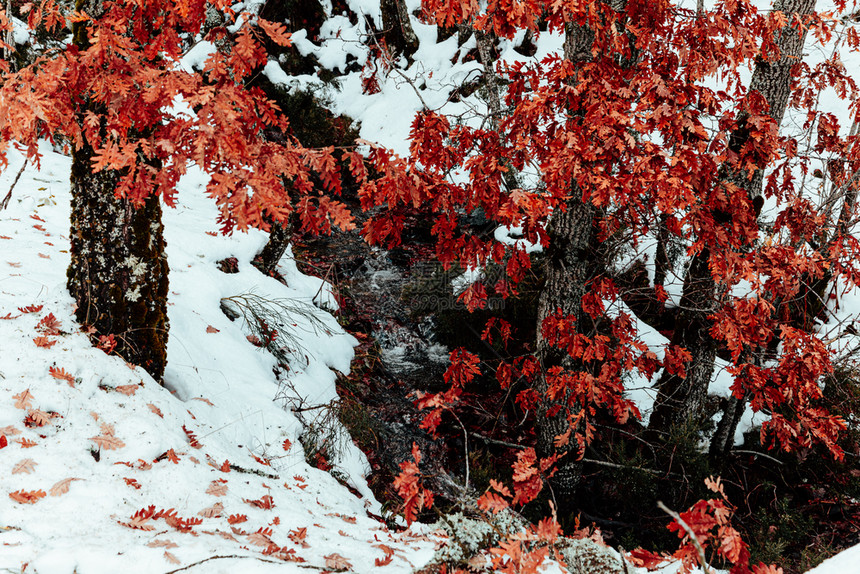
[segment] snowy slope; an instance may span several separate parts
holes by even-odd
[[[329,474],[306,465],[299,438],[303,426],[288,408],[298,400],[305,406],[330,402],[336,396],[332,368],[348,371],[354,342],[327,312],[313,311],[323,330],[298,315],[294,323],[304,351],[290,362],[291,375],[280,383],[273,374],[274,358],[248,342],[239,322],[232,322],[219,310],[219,298],[252,291],[261,296],[305,302],[305,309],[321,290],[321,280],[303,276],[288,261],[282,270],[290,283],[289,288],[259,273],[249,262],[266,239],[261,232],[224,237],[205,234],[215,229],[214,208],[200,192],[206,180],[192,174],[181,183],[180,207],[165,214],[171,280],[169,306],[171,329],[165,389],[144,372],[92,346],[73,319],[73,303],[64,286],[68,261],[69,159],[47,151],[41,173],[28,168],[15,189],[9,208],[0,213],[0,370],[0,432],[8,444],[0,452],[0,569],[43,574],[137,572],[166,572],[209,558],[199,572],[307,571],[301,565],[321,569],[344,568],[356,572],[408,572],[431,557],[433,542],[414,531],[396,535],[368,514],[381,512],[363,480],[367,461],[347,439],[337,468],[364,497],[358,499]],[[49,347],[39,347],[37,325],[51,313],[59,323],[58,334],[47,336]],[[238,258],[240,273],[229,275],[216,270],[215,261],[230,256]],[[12,156],[10,168],[0,176],[0,190],[7,191],[22,159]],[[132,515],[149,507],[172,512],[147,518]],[[393,552],[392,560],[382,568],[374,563]],[[201,448],[195,448],[183,427],[195,436]]]
[[[290,287],[263,276],[248,263],[266,239],[259,231],[227,238],[216,235],[215,209],[200,192],[206,180],[194,173],[182,181],[178,208],[164,212],[171,274],[169,359],[165,389],[155,384],[145,373],[91,346],[73,320],[71,299],[65,289],[65,270],[68,264],[68,157],[47,153],[41,173],[29,167],[15,189],[9,209],[0,213],[0,319],[0,362],[0,433],[9,443],[0,453],[0,567],[31,573],[168,572],[200,562],[191,572],[255,572],[342,568],[355,572],[409,572],[431,559],[434,543],[420,528],[395,535],[367,514],[381,512],[362,478],[367,463],[346,436],[340,435],[345,452],[335,467],[364,498],[356,498],[328,474],[306,465],[299,438],[303,426],[289,406],[325,404],[336,397],[332,368],[347,371],[353,342],[327,313],[315,312],[325,331],[297,315],[295,336],[302,342],[287,378],[279,381],[273,373],[274,358],[249,343],[239,322],[231,322],[219,309],[220,298],[251,292],[266,298],[332,303],[319,279],[301,275],[287,258],[280,268]],[[421,45],[411,66],[402,73],[378,72],[379,93],[361,94],[362,71],[340,77],[340,92],[331,92],[333,110],[361,120],[361,136],[405,154],[411,117],[424,105],[472,122],[486,106],[476,97],[449,102],[451,90],[479,74],[480,65],[465,58],[475,40],[458,47],[455,36],[439,43],[435,27],[412,20]],[[299,32],[292,37],[299,52],[316,54],[329,69],[345,69],[347,53],[365,65],[369,50],[360,41],[367,32],[366,22],[335,15],[312,42]],[[816,574],[860,573],[860,554],[856,547],[810,571]],[[272,61],[265,71],[272,81],[301,87],[321,84],[316,76],[289,77]],[[50,349],[36,346],[37,324],[50,313],[59,321],[61,334],[49,337]],[[151,506],[203,521],[190,527],[166,516],[132,521],[133,514]],[[654,397],[649,381],[634,381],[634,396],[646,412]],[[351,9],[379,22],[378,1],[349,0]],[[539,38],[537,59],[560,48],[561,37],[547,34]],[[13,156],[9,169],[0,174],[0,199],[5,194],[22,160]],[[239,260],[239,273],[230,275],[218,271],[215,262],[231,255]],[[509,62],[523,59],[508,42],[502,44],[502,58]],[[186,63],[205,58],[207,47],[203,41]],[[26,502],[28,493],[46,493],[29,504],[9,498],[10,492]],[[661,346],[664,339],[657,333],[645,333],[650,345]],[[51,367],[70,374],[71,382],[51,376]],[[723,373],[716,382],[724,394],[731,382]],[[194,449],[183,426],[203,445]],[[392,553],[392,561],[382,567],[374,563]],[[230,523],[230,516],[247,515],[247,521]],[[42,308],[28,314],[17,310],[32,305]],[[178,462],[161,457],[172,449]],[[26,418],[44,426],[26,426]],[[306,561],[284,563],[281,557]]]
[[[821,564],[811,570],[806,574],[855,574],[860,573],[860,546],[855,546],[825,561]]]

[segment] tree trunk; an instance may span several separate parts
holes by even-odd
[[[67,273],[67,286],[77,305],[76,316],[81,325],[93,327],[96,335],[114,337],[116,344],[115,351],[128,362],[139,365],[161,383],[166,363],[168,271],[163,234],[160,199],[157,195],[149,198],[140,206],[134,206],[127,199],[114,196],[120,174],[114,171],[92,172],[93,146],[86,141],[73,154],[71,177],[71,263]],[[76,23],[73,29],[75,45],[83,51],[90,44],[84,23]],[[99,106],[85,101],[77,110],[78,120],[82,125],[84,116],[88,111],[100,114]],[[78,0],[76,7],[96,16],[101,4],[96,0],[88,2]]]
[[[383,24],[383,36],[388,45],[403,53],[409,58],[415,53],[419,45],[418,39],[413,30],[405,0],[381,0],[381,9]]]
[[[493,49],[493,40],[494,36],[476,28],[474,30],[479,57],[481,64],[484,69],[484,82],[487,92],[487,101],[490,112],[490,126],[492,130],[497,130],[501,116],[502,106],[499,92],[498,79],[495,72],[494,65],[495,60],[492,53]]]
[[[549,242],[545,271],[546,281],[538,302],[537,319],[537,353],[542,365],[541,372],[535,384],[539,397],[547,397],[548,385],[545,372],[556,365],[570,371],[581,370],[585,367],[573,360],[567,353],[549,345],[543,337],[541,327],[547,318],[560,309],[563,315],[574,316],[577,330],[584,333],[585,323],[581,303],[589,282],[599,270],[596,254],[596,239],[595,226],[597,210],[591,202],[582,202],[582,191],[574,183],[565,211],[558,210],[552,216],[547,227]],[[555,437],[564,433],[569,426],[568,417],[571,409],[566,396],[557,400],[543,399],[539,404],[536,418],[537,442],[537,453],[541,458],[565,452],[555,446]],[[557,467],[557,471],[549,483],[558,498],[567,498],[574,493],[581,477],[581,463],[568,454]],[[573,62],[584,62],[591,59],[592,31],[583,26],[567,25],[563,56]],[[570,110],[572,121],[576,121],[577,110]]]
[[[711,274],[708,263],[710,252],[705,250],[693,257],[685,278],[681,304],[682,309],[670,343],[686,347],[692,356],[684,379],[670,374],[664,370],[657,384],[658,393],[649,428],[666,432],[672,426],[700,418],[714,368],[716,345],[709,333],[711,323],[707,317],[717,308],[720,295],[718,287]],[[788,101],[793,67],[799,63],[805,36],[789,24],[780,33],[777,42],[780,49],[780,59],[773,61],[760,60],[756,64],[749,90],[760,92],[769,105],[769,112],[778,126],[782,121]],[[733,172],[727,173],[724,180],[746,190],[752,199],[761,195],[763,172],[762,166],[752,174]],[[816,0],[777,0],[773,9],[785,12],[790,22],[793,14],[805,15],[812,13]],[[738,153],[750,137],[746,126],[747,112],[741,111],[738,117],[738,126],[729,137],[729,149]]]
[[[548,385],[545,374],[550,367],[559,366],[568,371],[584,370],[585,366],[574,360],[565,352],[549,345],[542,335],[541,325],[551,315],[560,309],[562,314],[574,316],[577,331],[584,332],[586,317],[581,308],[582,297],[586,293],[588,282],[599,272],[595,251],[596,235],[594,227],[597,215],[595,207],[589,202],[581,202],[581,195],[574,192],[565,212],[555,212],[547,228],[550,243],[547,252],[546,281],[538,302],[537,354],[540,358],[542,368],[536,384],[536,389],[540,397],[547,397]],[[554,445],[555,437],[564,433],[569,426],[568,415],[576,405],[570,405],[565,397],[558,400],[543,399],[539,404],[536,418],[537,442],[537,454],[542,457],[565,453]],[[558,497],[567,498],[573,493],[580,479],[581,463],[572,459],[573,454],[568,454],[549,483]],[[556,414],[549,413],[556,409],[560,409]]]
[[[268,241],[257,257],[254,263],[262,273],[270,276],[289,246],[292,234],[292,225],[283,225],[277,222],[272,222]]]
[[[666,431],[673,426],[697,419],[702,412],[713,370],[716,353],[716,345],[710,334],[711,324],[707,317],[716,310],[717,286],[708,268],[709,252],[706,250],[693,258],[685,277],[680,306],[670,345],[684,347],[690,352],[691,359],[687,364],[684,378],[664,370],[657,384],[658,394],[648,428]]]
[[[107,171],[93,173],[91,168],[92,148],[86,143],[83,148],[74,152],[71,179],[71,263],[67,274],[69,291],[77,303],[76,316],[81,325],[94,327],[97,335],[113,335],[116,341],[116,352],[127,361],[141,366],[156,380],[161,383],[166,363],[168,271],[159,197],[149,197],[141,207],[134,207],[128,200],[114,196],[118,173]]]

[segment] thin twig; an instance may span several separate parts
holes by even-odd
[[[635,470],[662,477],[673,474],[651,469],[637,466],[620,464],[583,457],[580,461],[583,462],[605,467],[623,470]],[[476,432],[470,432],[472,436],[491,444],[496,444],[500,446],[505,446],[510,448],[523,449],[527,448],[526,446],[499,440],[488,437]]]
[[[732,449],[731,452],[738,453],[743,453],[753,455],[760,456],[767,459],[772,461],[780,465],[784,465],[785,463],[767,454],[756,451],[751,450],[739,449]]]
[[[14,189],[27,165],[28,161],[29,160],[25,160],[18,172],[7,194],[0,204],[0,211],[6,209],[11,198]]]
[[[412,79],[407,76],[403,71],[401,71],[394,61],[388,56],[386,51],[380,46],[373,32],[369,32],[369,35],[381,55],[384,54],[390,68],[403,78],[413,89],[422,105],[424,110],[428,111],[431,109],[426,103],[417,87]],[[370,24],[367,20],[366,14],[364,17],[367,25],[370,29]]]
[[[478,438],[487,443],[495,444],[512,448],[521,449],[528,448],[522,445],[517,444],[495,439],[488,437],[476,432],[471,432],[470,434],[475,437]]]
[[[669,508],[661,501],[657,501],[657,506],[671,517],[684,529],[697,551],[701,567],[705,574],[713,574],[707,562],[704,550],[699,542],[695,533],[689,525],[681,518],[679,514]]]
[[[468,433],[466,428],[460,419],[456,414],[453,409],[448,409],[459,424],[464,434],[465,465],[465,489],[468,493],[469,488],[470,476],[469,454],[468,441]]]
[[[601,466],[624,470],[635,470],[651,474],[657,476],[665,476],[672,473],[666,473],[652,469],[644,468],[630,465],[626,465],[593,459],[583,457],[580,461]]]
[[[172,570],[164,574],[174,574],[191,568],[211,560],[222,559],[251,558],[267,563],[282,564],[284,563],[280,561],[270,560],[259,557],[246,555],[215,555],[217,556],[212,556],[177,569]]]

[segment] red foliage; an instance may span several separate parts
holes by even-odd
[[[165,510],[156,510],[154,504],[135,512],[130,518],[128,522],[118,521],[119,524],[130,528],[150,531],[155,529],[154,525],[149,524],[149,520],[153,520],[163,519],[168,525],[181,532],[190,532],[192,527],[202,523],[202,519],[198,518],[181,518],[173,508]]]
[[[830,351],[818,335],[791,322],[789,301],[796,301],[806,282],[826,277],[860,285],[859,243],[845,234],[818,248],[822,230],[833,220],[803,197],[791,169],[807,170],[810,159],[799,152],[800,141],[781,135],[761,93],[748,90],[740,71],[780,53],[775,42],[788,20],[778,11],[760,11],[748,0],[723,4],[700,15],[664,2],[627,2],[620,11],[607,1],[559,5],[537,0],[476,3],[465,0],[426,0],[423,13],[444,27],[463,23],[508,39],[524,29],[562,31],[572,23],[590,29],[591,53],[575,63],[553,54],[540,62],[517,62],[495,70],[505,80],[504,115],[477,127],[450,120],[437,111],[423,110],[412,121],[410,157],[402,159],[373,144],[366,160],[379,177],[364,181],[359,193],[364,207],[381,207],[361,231],[369,243],[398,246],[408,215],[417,211],[432,219],[436,258],[447,267],[473,268],[493,262],[506,266],[505,293],[514,288],[532,263],[521,247],[504,245],[463,225],[463,214],[482,213],[492,224],[521,227],[526,241],[547,246],[549,217],[580,201],[597,207],[600,214],[593,222],[601,241],[627,232],[633,245],[662,226],[694,255],[708,252],[708,268],[721,294],[711,318],[713,338],[731,353],[734,396],[747,399],[754,410],[773,414],[762,430],[762,441],[787,450],[819,444],[841,458],[837,438],[846,423],[822,408],[821,378],[832,370]],[[553,400],[553,414],[568,418],[569,430],[556,437],[556,446],[579,456],[595,435],[594,417],[609,415],[621,424],[640,413],[624,395],[626,373],[637,372],[649,379],[661,368],[685,378],[692,355],[680,345],[667,345],[662,362],[640,339],[631,316],[609,309],[620,297],[611,278],[590,277],[576,316],[606,325],[594,333],[580,327],[574,315],[556,311],[538,327],[542,340],[567,355],[562,366],[551,366],[543,373],[547,388],[519,388],[515,400],[525,410]],[[807,110],[810,134],[817,125],[816,150],[845,158],[851,166],[860,161],[860,147],[844,136],[834,115],[817,113],[817,93],[829,84],[846,100],[856,97],[857,85],[835,58],[814,68],[798,63],[792,104]],[[419,396],[417,405],[429,410],[421,426],[436,431],[445,411],[468,399],[463,390],[478,373],[479,359],[464,350],[454,350],[446,376],[447,391]],[[767,169],[763,193],[774,206],[775,225],[766,238],[757,219],[759,212],[747,190],[729,182],[726,173],[748,175]],[[515,503],[533,499],[543,480],[535,454],[524,451],[515,464]],[[520,357],[512,363],[501,360],[495,375],[503,389],[522,376],[529,382],[542,367],[536,357]],[[839,20],[821,13],[796,19],[819,39],[831,36]],[[460,296],[470,311],[484,306],[488,288],[478,281]],[[532,171],[538,184],[507,185],[510,172]],[[490,323],[482,336],[491,342],[497,329],[504,343],[510,335],[502,323]],[[749,351],[777,350],[776,360],[756,365]],[[845,162],[830,162],[834,182],[847,182]],[[727,545],[723,552],[740,560],[739,546]],[[502,504],[487,494],[481,504],[491,509]],[[742,124],[745,137],[741,145],[730,145]],[[657,284],[656,299],[665,303],[669,294]],[[719,73],[724,88],[716,90],[710,80]],[[415,483],[417,466],[404,475]],[[452,172],[465,174],[461,181],[451,179]],[[404,488],[413,501],[417,490]]]
[[[421,460],[421,454],[417,444],[413,444],[412,453],[413,461],[405,461],[400,464],[401,473],[395,478],[394,486],[398,493],[404,500],[404,515],[409,525],[416,520],[418,511],[431,508],[433,501],[433,493],[424,488],[420,480],[420,474],[418,466]]]
[[[61,133],[78,149],[87,143],[95,149],[92,170],[112,169],[124,174],[115,191],[137,203],[156,193],[169,205],[175,204],[176,183],[192,163],[213,176],[206,190],[218,205],[222,232],[254,226],[268,229],[267,217],[282,223],[296,210],[305,229],[322,234],[330,231],[333,224],[345,230],[354,227],[352,217],[341,202],[332,198],[341,191],[340,171],[330,149],[314,150],[304,148],[290,135],[277,142],[264,136],[268,132],[290,133],[287,121],[259,88],[246,88],[245,80],[268,61],[262,41],[266,38],[286,47],[291,39],[283,24],[269,22],[250,13],[236,13],[225,0],[210,3],[188,0],[173,3],[105,1],[100,15],[63,12],[68,9],[50,0],[30,10],[28,25],[55,28],[78,26],[98,42],[45,53],[24,69],[11,73],[6,61],[0,62],[0,105],[7,121],[0,128],[0,169],[6,165],[5,151],[12,140],[39,166],[38,139]],[[209,8],[221,11],[229,24],[241,23],[235,33],[227,34],[225,26],[211,30],[206,38],[226,45],[208,57],[200,74],[180,66],[185,39],[200,34]],[[178,99],[196,111],[193,115],[175,114],[170,110]],[[83,123],[78,121],[83,99],[89,100],[88,110],[105,109],[101,116],[86,110]],[[288,181],[298,201],[292,202],[283,182]],[[314,177],[323,184],[315,187]]]
[[[680,562],[684,573],[690,572],[701,561],[699,550],[691,539],[691,535],[695,535],[696,542],[704,552],[710,545],[718,556],[732,564],[731,574],[780,574],[783,569],[761,564],[749,568],[750,553],[737,530],[731,526],[730,520],[735,508],[728,502],[719,478],[704,480],[709,489],[720,495],[719,498],[698,501],[688,510],[679,514],[680,520],[673,521],[668,527],[670,531],[676,532],[682,541],[682,546],[671,556]],[[640,550],[633,556],[641,565],[652,567],[657,556]]]

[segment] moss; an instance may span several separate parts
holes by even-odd
[[[358,401],[351,398],[345,398],[340,401],[337,411],[338,419],[346,428],[352,438],[363,452],[379,450],[380,424],[371,411]],[[349,379],[345,377],[339,377],[344,381]]]
[[[785,558],[786,550],[798,541],[808,537],[813,528],[813,521],[800,510],[794,506],[792,501],[787,498],[775,499],[770,507],[758,509],[751,519],[756,526],[751,530],[748,541],[752,558],[751,563],[763,562],[767,564],[786,562]],[[766,490],[768,485],[762,485]]]
[[[330,146],[352,146],[358,137],[358,131],[352,119],[345,116],[335,116],[326,107],[327,101],[318,90],[294,90],[278,85],[270,84],[261,86],[269,97],[277,104],[289,120],[292,133],[305,147],[320,148]]]

